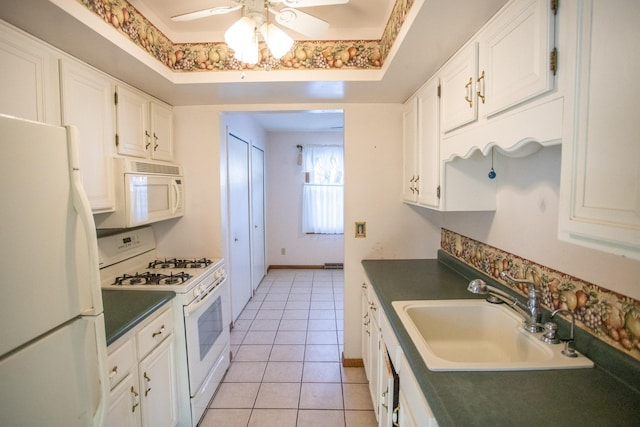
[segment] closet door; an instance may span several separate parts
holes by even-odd
[[[249,300],[252,295],[251,272],[251,251],[249,209],[250,204],[249,191],[249,144],[232,134],[228,133],[228,157],[227,166],[228,179],[229,225],[229,242],[230,250],[229,257],[232,310],[232,319],[235,321]]]
[[[266,272],[265,257],[264,200],[264,151],[256,147],[252,147],[251,168],[251,172],[252,185],[251,189],[252,209],[252,221],[253,225],[252,230],[252,272],[253,290],[257,289]]]

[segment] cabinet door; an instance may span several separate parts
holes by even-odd
[[[477,77],[477,67],[478,63],[477,56],[477,42],[472,42],[460,51],[456,55],[450,62],[443,67],[440,73],[441,91],[441,120],[442,132],[447,132],[469,123],[476,121],[478,116],[477,103],[477,94],[475,88],[475,84]]]
[[[152,159],[169,161],[173,160],[173,144],[172,139],[173,129],[172,125],[173,121],[172,111],[171,107],[159,103],[154,101],[150,103],[151,125],[151,139],[152,145],[150,149]]]
[[[437,427],[437,423],[429,405],[425,398],[409,365],[403,353],[399,358],[400,362],[399,373],[399,380],[400,384],[399,395],[399,412],[398,417],[399,425],[404,427],[408,426]]]
[[[122,155],[138,157],[147,157],[148,151],[151,144],[151,138],[149,122],[149,99],[139,93],[122,86],[117,86],[117,104],[116,108],[117,120],[117,152]]]
[[[61,71],[62,117],[63,125],[73,125],[78,128],[79,136],[80,171],[83,179],[83,185],[94,213],[108,212],[114,210],[114,186],[112,162],[115,134],[114,125],[115,121],[113,103],[113,86],[110,79],[96,71],[69,60],[62,60],[60,66]]]
[[[228,132],[228,187],[229,215],[229,230],[230,248],[229,255],[230,283],[232,306],[232,320],[237,319],[252,295],[251,272],[250,210],[249,171],[249,144],[245,141]]]
[[[418,129],[417,121],[418,109],[417,99],[413,98],[405,105],[406,109],[403,113],[403,158],[404,164],[403,168],[402,195],[404,201],[413,202],[417,201],[416,185],[416,180],[420,180],[417,171],[417,157]]]
[[[361,308],[362,320],[362,356],[365,373],[368,379],[371,377],[371,366],[370,362],[371,360],[370,356],[371,350],[371,331],[370,333],[371,324],[369,312],[369,302],[367,294],[368,285],[363,281],[362,288]]]
[[[175,386],[176,382],[174,360],[174,335],[172,334],[161,343],[156,349],[139,363],[139,383],[140,383],[142,426],[147,427],[167,427],[174,426],[177,422],[177,399]]]
[[[480,36],[479,53],[479,72],[476,91],[479,96],[478,100],[482,116],[490,116],[553,89],[554,83],[554,74],[550,69],[550,55],[554,45],[554,16],[549,0],[522,0],[513,3],[502,11]]]
[[[418,110],[419,114],[418,127],[419,140],[418,145],[418,167],[420,179],[419,180],[417,200],[419,204],[435,208],[438,208],[440,203],[439,192],[440,185],[439,130],[439,98],[438,94],[439,80],[435,77],[423,87],[418,94]]]
[[[59,107],[57,65],[57,61],[52,50],[4,24],[0,24],[0,94],[0,113],[31,120],[54,124],[59,124]]]
[[[640,260],[640,154],[638,113],[640,106],[638,71],[640,67],[640,51],[637,46],[640,34],[637,18],[640,14],[640,3],[634,0],[617,0],[612,2],[586,1],[579,3],[578,58],[575,97],[575,110],[565,125],[567,136],[563,141],[562,156],[562,180],[560,206],[560,237],[579,244]]]
[[[378,306],[375,300],[370,301],[370,331],[371,335],[370,344],[370,366],[369,387],[376,417],[379,421],[380,384],[380,328],[377,319],[377,314]]]
[[[141,423],[140,412],[140,391],[138,384],[137,372],[133,372],[128,375],[115,388],[111,390],[109,406],[106,413],[105,427],[140,427]]]
[[[253,226],[251,230],[252,238],[252,286],[254,293],[265,275],[266,270],[265,251],[265,216],[264,197],[265,167],[264,160],[265,154],[263,150],[253,146],[251,150],[251,190],[252,206],[251,219]]]

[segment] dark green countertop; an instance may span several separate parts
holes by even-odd
[[[608,345],[595,343],[597,339],[586,339],[587,333],[576,335],[576,348],[594,361],[597,367],[590,369],[484,372],[437,372],[428,370],[391,304],[398,300],[447,299],[469,299],[479,297],[466,291],[469,279],[476,277],[488,278],[441,252],[438,260],[364,260],[362,263],[406,358],[440,426],[636,426],[640,425],[640,363],[618,351],[599,348]]]
[[[116,290],[102,290],[107,345],[110,345],[134,327],[160,307],[175,297],[174,291],[138,291]]]

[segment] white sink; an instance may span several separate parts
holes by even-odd
[[[566,357],[560,353],[564,347],[563,343],[551,345],[540,341],[541,334],[533,334],[522,329],[522,317],[504,304],[497,305],[481,300],[446,300],[400,301],[391,302],[394,308],[427,366],[431,371],[483,371],[560,369],[593,367],[593,362],[581,354],[575,358]]]

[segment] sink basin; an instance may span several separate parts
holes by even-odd
[[[396,301],[391,303],[427,366],[431,371],[483,371],[560,369],[593,367],[593,362],[581,354],[574,359],[562,355],[563,343],[551,345],[540,341],[541,333],[533,334],[522,329],[522,318],[505,304],[495,305],[482,300],[450,300]]]

